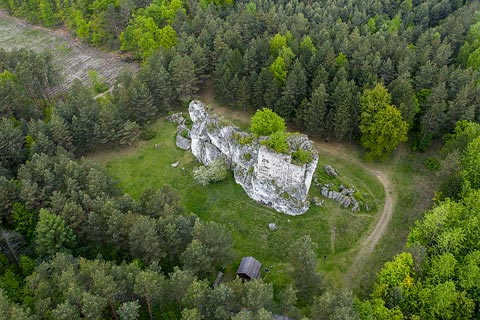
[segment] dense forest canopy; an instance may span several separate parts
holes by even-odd
[[[51,97],[51,90],[60,80],[48,54],[0,50],[0,295],[0,314],[13,319],[272,319],[272,312],[298,318],[305,316],[315,319],[474,319],[480,316],[479,191],[480,121],[480,3],[476,1],[373,1],[227,1],[137,0],[103,1],[0,0],[0,6],[11,14],[45,26],[66,28],[76,37],[92,45],[121,50],[127,57],[144,61],[138,76],[123,73],[111,93],[93,100],[95,89],[76,82],[68,93]],[[317,272],[315,244],[307,235],[294,242],[287,251],[292,263],[294,283],[278,288],[269,283],[229,281],[211,289],[210,284],[217,271],[231,262],[234,255],[232,239],[224,227],[183,211],[175,190],[168,186],[144,192],[138,201],[121,192],[103,169],[75,159],[98,146],[125,145],[140,137],[147,139],[152,136],[150,122],[176,104],[187,102],[206,86],[212,84],[217,99],[233,108],[252,109],[269,108],[307,132],[342,141],[359,141],[367,151],[368,159],[385,159],[407,135],[414,150],[426,150],[434,137],[446,139],[438,175],[442,182],[434,207],[411,229],[405,250],[381,269],[369,300],[362,301],[346,291],[330,290]]]
[[[10,13],[47,26],[64,26],[79,38],[93,45],[101,45],[126,51],[135,58],[148,59],[144,81],[158,103],[167,103],[164,92],[171,92],[169,100],[188,101],[205,83],[206,78],[213,77],[217,99],[229,105],[246,108],[270,108],[289,121],[295,121],[303,130],[339,140],[355,140],[366,131],[359,128],[363,112],[360,101],[364,91],[381,83],[391,96],[391,105],[399,111],[408,128],[416,149],[424,150],[432,139],[452,131],[457,120],[479,120],[478,105],[479,32],[478,1],[314,1],[249,1],[223,2],[166,0],[149,2],[133,1],[54,2],[43,1],[5,1],[1,4]],[[396,121],[393,110],[384,113],[375,121],[388,124]],[[399,142],[397,138],[387,142],[380,158]]]

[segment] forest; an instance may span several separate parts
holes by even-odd
[[[98,89],[76,81],[67,93],[52,95],[52,89],[62,81],[49,53],[37,54],[27,50],[0,51],[0,306],[1,317],[22,319],[272,319],[272,314],[309,319],[477,319],[480,315],[480,221],[480,5],[479,1],[409,0],[273,1],[269,0],[235,1],[131,0],[109,1],[0,0],[0,7],[12,15],[49,28],[62,28],[89,45],[120,52],[125,59],[141,62],[139,74],[123,73],[109,94],[95,100]],[[150,124],[176,106],[183,106],[207,86],[212,86],[216,100],[234,109],[252,111],[267,107],[300,130],[326,139],[362,145],[367,160],[386,161],[399,143],[408,140],[409,152],[424,152],[438,147],[442,160],[428,163],[441,185],[434,195],[434,204],[410,230],[403,252],[390,259],[378,273],[370,296],[365,300],[344,289],[327,287],[317,268],[316,244],[307,235],[293,240],[286,253],[292,262],[293,283],[280,287],[262,280],[243,283],[236,279],[211,288],[216,273],[231,262],[235,253],[231,236],[223,225],[203,220],[181,207],[177,190],[169,186],[146,190],[138,200],[121,191],[104,169],[79,160],[89,151],[106,146],[127,146],[139,139],[147,140],[155,134]]]

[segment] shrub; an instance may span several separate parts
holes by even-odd
[[[146,126],[141,129],[140,137],[141,139],[147,141],[145,140],[150,140],[154,138],[157,134],[157,132],[150,126]]]
[[[180,136],[182,136],[182,137],[187,139],[191,138],[189,136],[189,130],[187,129],[185,129],[180,132]]]
[[[105,81],[105,79],[101,78],[95,70],[89,70],[88,75],[89,79],[92,85],[93,90],[95,94],[99,94],[104,92],[108,90],[109,88],[108,84]]]
[[[286,135],[284,131],[277,131],[270,135],[270,136],[267,141],[267,145],[274,150],[279,153],[287,153],[289,149],[288,143],[286,137]]]
[[[204,186],[206,186],[210,183],[224,180],[227,176],[228,170],[226,163],[221,159],[216,159],[206,166],[201,166],[197,168],[194,172],[194,179],[198,182]]]
[[[245,153],[243,156],[243,157],[246,161],[250,161],[252,157],[251,153]]]
[[[428,157],[424,162],[425,167],[429,170],[434,172],[439,171],[440,167],[439,161],[431,157]]]
[[[285,121],[281,117],[271,110],[267,108],[260,109],[262,110],[257,110],[255,114],[251,119],[251,124],[250,128],[251,132],[258,136],[267,136],[272,134],[276,132],[283,131],[285,130]]]
[[[311,151],[307,150],[302,150],[304,149],[300,148],[298,150],[292,153],[292,159],[294,163],[302,165],[312,161],[312,155]]]
[[[251,144],[253,141],[253,135],[249,134],[245,136],[237,132],[233,132],[232,136],[239,144],[243,146],[249,144]]]
[[[249,135],[239,139],[239,144],[243,146],[249,144],[251,144],[253,141],[253,136],[251,135]]]

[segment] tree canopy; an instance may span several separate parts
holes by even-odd
[[[366,89],[363,94],[361,100],[362,112],[361,116],[360,129],[362,136],[361,140],[363,145],[368,151],[366,155],[367,159],[386,159],[390,153],[396,149],[399,143],[407,140],[408,124],[402,118],[400,111],[391,104],[391,97],[387,90],[379,83],[372,89]]]
[[[262,109],[257,111],[251,119],[250,128],[251,132],[258,136],[268,136],[274,133],[279,132],[283,132],[285,129],[285,121],[281,117],[271,110],[267,108]]]

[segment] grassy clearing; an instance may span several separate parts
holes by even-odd
[[[336,283],[349,262],[349,251],[373,226],[384,199],[383,189],[379,182],[360,166],[340,160],[327,154],[320,154],[318,170],[323,170],[323,164],[330,164],[338,170],[340,180],[346,185],[353,185],[371,199],[374,209],[368,212],[353,213],[348,209],[342,208],[335,202],[326,198],[323,207],[312,206],[308,212],[298,217],[292,217],[257,204],[246,195],[241,187],[235,183],[232,174],[227,180],[204,187],[193,180],[192,171],[198,164],[191,153],[178,149],[175,145],[174,137],[177,127],[173,124],[160,120],[153,126],[158,133],[154,139],[125,149],[106,150],[88,155],[88,159],[104,165],[117,181],[120,188],[137,199],[146,188],[159,188],[164,184],[170,184],[179,191],[182,203],[187,213],[193,212],[205,220],[213,220],[226,226],[232,234],[237,254],[236,264],[227,267],[227,277],[233,277],[236,266],[242,256],[252,255],[261,261],[265,267],[272,267],[267,279],[280,287],[291,281],[289,271],[291,267],[287,259],[286,250],[292,241],[308,233],[318,245],[319,269],[325,273],[332,283]],[[320,190],[312,185],[309,197],[320,196]],[[267,228],[270,222],[276,223],[279,229],[273,232]],[[172,168],[171,164],[180,161],[178,168]],[[158,149],[153,148],[155,144],[161,145]],[[331,230],[336,230],[333,238]],[[322,259],[326,254],[327,260]]]

